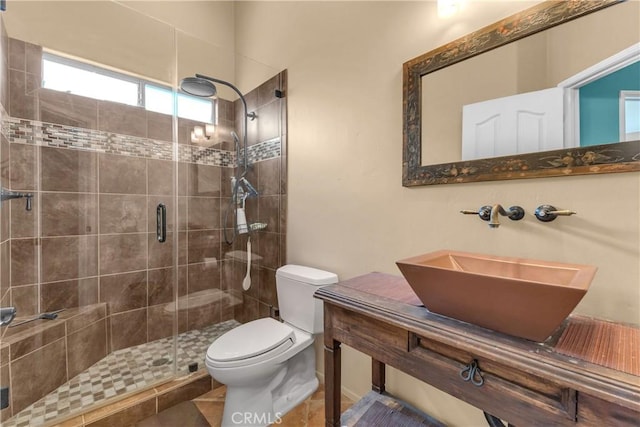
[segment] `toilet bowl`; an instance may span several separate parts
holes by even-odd
[[[319,383],[315,373],[314,335],[322,331],[322,303],[312,295],[319,287],[338,282],[335,274],[307,267],[289,265],[280,268],[275,275],[282,322],[269,318],[258,319],[240,326],[224,334],[211,344],[206,355],[205,364],[211,376],[227,386],[222,426],[263,426],[279,423],[281,417],[312,394],[317,388]]]
[[[305,399],[317,389],[318,383],[315,374],[315,362],[307,365],[310,370],[299,369],[289,372],[294,359],[314,359],[313,336],[270,318],[266,318],[253,321],[236,328],[216,340],[208,349],[205,364],[211,376],[227,386],[225,405],[222,426],[257,425],[266,425],[274,423],[298,403],[296,397],[301,396]],[[275,393],[276,385],[281,385],[288,380],[295,381],[295,387],[288,389],[280,388],[284,393]],[[243,349],[236,352],[229,351],[235,343],[250,344],[235,346]],[[257,341],[253,340],[245,341],[247,337],[263,338]],[[312,355],[305,353],[304,349],[311,349]],[[267,338],[274,338],[271,343],[267,345]],[[277,331],[274,335],[268,332]]]

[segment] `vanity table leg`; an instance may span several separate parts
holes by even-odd
[[[325,425],[328,427],[340,427],[341,403],[341,343],[329,337],[325,333],[324,359],[325,369]]]
[[[376,392],[381,394],[385,392],[385,378],[386,368],[385,364],[375,359],[372,359],[372,390]]]

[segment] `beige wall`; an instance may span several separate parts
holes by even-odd
[[[11,2],[3,16],[9,36],[42,46],[47,49],[94,62],[169,84],[177,84],[180,79],[198,72],[230,81],[235,79],[234,30],[234,7],[232,2],[204,1],[129,1],[125,2],[105,1],[65,1],[45,0],[37,1]],[[220,87],[220,95],[226,99],[236,99],[235,92],[225,87]]]
[[[235,40],[234,25],[234,6],[232,1],[190,1],[186,0],[176,1],[119,1],[115,0],[114,3],[118,3],[137,11],[146,16],[152,17],[177,28],[181,31],[193,37],[208,41],[218,46],[233,50]]]
[[[239,2],[236,7],[236,48],[239,53],[277,68],[288,68],[289,143],[288,261],[336,271],[343,280],[372,270],[400,274],[393,262],[407,256],[444,248],[590,264],[601,268],[577,312],[620,321],[640,323],[639,219],[640,176],[636,173],[432,186],[408,189],[401,186],[402,91],[401,66],[405,61],[526,6],[522,3],[483,2],[467,7],[465,18],[470,24],[455,20],[443,21],[436,18],[434,2],[285,2]],[[478,411],[392,369],[388,379],[389,390],[453,425],[466,426],[484,423]],[[459,209],[474,209],[494,203],[523,205],[529,215],[520,223],[506,221],[499,229],[491,230],[476,217],[459,215]],[[363,395],[369,389],[370,373],[366,357],[348,350],[344,353],[344,386],[356,394]],[[578,215],[543,225],[530,215],[543,202],[578,211]],[[632,8],[629,3],[615,8]]]
[[[241,92],[247,93],[283,69],[268,66],[269,62],[261,61],[235,52],[236,25],[234,1],[76,1],[38,0],[11,3],[3,16],[8,32],[11,37],[42,46],[48,49],[169,84],[177,85],[181,78],[198,73],[204,74],[234,83],[242,81]],[[223,99],[233,100],[237,98],[236,92],[225,86],[219,85],[219,94]]]
[[[9,36],[69,55],[108,65],[118,69],[152,78],[164,82],[172,82],[175,74],[175,46],[173,30],[167,25],[110,1],[83,2],[35,1],[33,2],[16,2],[9,5],[3,16]]]

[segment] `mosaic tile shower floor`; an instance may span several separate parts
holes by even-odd
[[[142,389],[162,379],[170,377],[173,371],[173,338],[170,337],[137,346],[115,351],[68,382],[6,421],[2,423],[3,427],[15,427],[38,426],[84,407],[95,404],[120,394]],[[219,336],[240,324],[233,319],[198,330],[193,330],[177,335],[177,372],[186,372],[190,363],[197,362],[203,367],[207,347]]]

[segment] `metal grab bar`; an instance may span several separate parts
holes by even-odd
[[[32,201],[33,195],[32,193],[28,193],[16,192],[8,190],[4,188],[0,188],[0,202],[4,202],[4,201],[13,199],[22,198],[26,198],[26,210],[31,212],[32,208]]]

